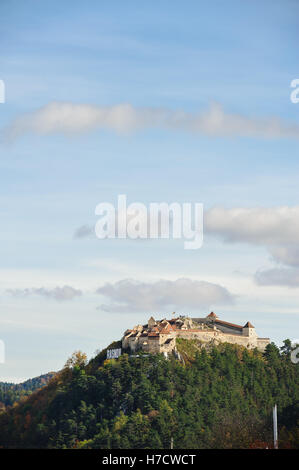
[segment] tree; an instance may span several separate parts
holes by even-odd
[[[283,346],[280,347],[281,353],[285,356],[289,357],[293,348],[292,347],[292,343],[290,339],[287,339],[283,341]]]
[[[73,353],[66,362],[64,368],[65,369],[72,369],[75,367],[83,368],[87,363],[87,355],[79,350]]]
[[[68,448],[130,448],[169,448],[172,437],[175,448],[236,448],[265,447],[272,438],[272,406],[277,402],[279,413],[278,419],[281,446],[295,448],[299,446],[299,377],[297,368],[274,343],[268,346],[264,356],[259,352],[249,350],[230,344],[215,346],[217,350],[196,349],[196,344],[183,341],[180,346],[185,362],[174,359],[166,360],[161,354],[141,357],[124,357],[105,363],[105,356],[84,366],[87,357],[80,352],[74,353],[67,363],[68,368],[46,387],[35,393],[6,412],[0,414],[0,446],[23,448],[29,447]]]
[[[280,353],[279,348],[275,345],[276,344],[272,342],[266,346],[265,350],[264,355],[269,363],[274,362],[275,362],[279,359],[280,355]]]

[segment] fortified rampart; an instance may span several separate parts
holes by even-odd
[[[203,343],[212,343],[217,344],[226,342],[243,346],[250,349],[256,348],[261,351],[264,351],[265,347],[270,342],[269,338],[259,338],[253,326],[249,321],[243,326],[223,321],[218,318],[215,313],[211,312],[207,317],[201,318],[177,317],[170,320],[163,319],[159,321],[151,317],[146,325],[138,325],[131,329],[126,331],[122,339],[122,348],[135,352],[142,350],[149,353],[169,353],[176,350],[176,338],[196,339]]]

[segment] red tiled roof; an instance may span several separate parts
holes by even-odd
[[[217,318],[217,315],[213,312],[212,312],[206,317],[211,318]]]
[[[249,321],[245,324],[244,328],[254,328],[254,327]]]
[[[160,332],[160,334],[170,334],[170,328],[163,328]]]

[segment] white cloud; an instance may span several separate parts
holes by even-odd
[[[76,134],[98,129],[109,129],[119,133],[126,133],[151,128],[160,128],[184,131],[212,136],[237,136],[272,139],[277,138],[299,138],[299,124],[290,124],[276,117],[261,118],[249,117],[238,114],[225,113],[220,104],[215,103],[211,105],[209,109],[195,113],[164,108],[140,107],[135,107],[130,104],[120,104],[112,106],[101,106],[82,104],[76,104],[68,102],[52,102],[35,111],[23,115],[14,120],[6,131],[7,136],[12,139],[29,132],[43,135],[55,133]]]
[[[51,289],[47,289],[43,287],[39,288],[12,289],[7,289],[8,293],[15,297],[26,297],[32,295],[37,295],[59,301],[71,300],[76,297],[82,295],[82,291],[67,285],[62,286],[64,287],[56,287]]]
[[[161,280],[154,282],[141,282],[130,279],[126,279],[113,283],[108,283],[97,289],[97,293],[109,299],[110,303],[101,305],[99,309],[109,312],[149,312],[158,313],[162,311],[162,315],[173,309],[183,309],[186,314],[186,309],[206,309],[216,305],[224,305],[233,303],[233,297],[226,288],[214,283],[181,278],[174,281],[168,280]]]
[[[204,233],[215,235],[222,238],[225,242],[232,243],[245,243],[263,246],[267,248],[274,260],[280,263],[292,266],[299,266],[299,206],[291,207],[285,207],[267,208],[238,208],[226,209],[219,207],[213,208],[205,213],[204,228]]]
[[[275,260],[283,264],[289,265],[290,266],[299,267],[299,236],[298,239],[297,245],[293,244],[292,245],[278,246],[274,246],[269,248],[269,250]]]
[[[204,227],[205,232],[212,234],[221,236],[226,242],[242,242],[266,246],[290,244],[297,244],[299,240],[299,206],[291,207],[283,206],[285,207],[267,208],[236,208],[228,209],[217,207],[205,212]]]
[[[228,243],[245,243],[265,247],[276,262],[291,266],[299,266],[299,206],[290,207],[286,206],[267,208],[263,207],[247,208],[240,207],[227,209],[222,207],[215,207],[204,212],[204,236],[211,235],[222,239]],[[78,239],[92,236],[94,232],[93,226],[83,225],[76,230],[74,237]]]
[[[204,233],[221,237],[225,242],[232,243],[240,242],[269,247],[273,256],[278,259],[291,261],[291,258],[299,261],[299,206],[290,207],[287,206],[268,208],[259,207],[253,208],[243,208],[241,207],[228,209],[221,207],[216,207],[204,212]],[[94,227],[87,225],[82,225],[75,231],[74,238],[81,238],[88,237],[94,233]],[[117,228],[117,210],[116,212],[116,230]],[[145,220],[147,226],[151,222]],[[161,232],[160,224],[157,231]],[[130,215],[126,218],[130,221]],[[172,216],[169,221],[172,223]]]
[[[255,275],[255,280],[258,285],[267,286],[283,286],[291,288],[299,288],[299,269],[293,268],[274,268],[268,270],[258,271]]]
[[[292,268],[276,267],[268,270],[258,271],[254,277],[256,283],[261,286],[276,286],[299,287],[299,269],[294,269],[299,266],[299,206],[293,207],[259,208],[238,208],[226,209],[217,207],[206,212],[204,227],[205,232],[213,235],[220,236],[225,242],[232,243],[246,243],[265,247],[271,255],[274,261]]]
[[[273,262],[292,268],[299,268],[299,206],[290,207],[283,206],[268,208],[263,207],[247,208],[241,207],[228,209],[221,207],[216,207],[206,211],[204,217],[204,236],[215,236],[227,243],[244,243],[263,247],[270,253]],[[279,266],[272,269],[257,272],[254,277],[256,284],[260,286],[279,285],[289,287],[298,287],[298,269],[289,269]],[[128,288],[131,284],[126,281],[121,281],[125,284],[103,286],[103,292],[117,293],[121,293],[124,287]],[[135,307],[124,297],[124,305],[117,304],[115,298],[111,306],[103,306],[104,309],[131,309]],[[151,295],[158,297],[162,295],[158,289],[158,283],[155,287],[151,286]],[[136,288],[139,292],[142,299],[142,285],[147,293],[148,284],[139,284]],[[153,310],[156,306],[155,301],[150,301],[148,310]],[[83,236],[89,232],[88,227],[80,227]],[[136,308],[140,310],[142,306],[135,298]],[[157,308],[162,303],[157,301]]]

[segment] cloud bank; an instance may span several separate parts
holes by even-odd
[[[293,268],[275,268],[271,269],[262,271],[258,271],[255,275],[255,280],[258,285],[265,286],[283,286],[291,288],[299,288],[299,269]]]
[[[64,301],[71,300],[74,298],[82,295],[82,291],[66,285],[62,287],[56,287],[52,289],[47,289],[43,287],[39,288],[14,289],[8,289],[7,292],[15,297],[25,297],[33,295],[38,295],[47,298],[53,299],[57,301]]]
[[[295,259],[299,264],[299,206],[292,207],[284,206],[283,207],[269,208],[258,207],[256,208],[234,208],[228,209],[221,207],[216,207],[204,212],[204,233],[222,238],[225,242],[232,243],[236,242],[267,246],[274,257],[290,263]],[[82,225],[74,232],[74,238],[83,238],[91,236],[94,232],[94,227],[90,225]],[[286,248],[288,244],[290,251]]]
[[[240,207],[227,209],[222,207],[215,207],[204,212],[204,237],[209,236],[215,236],[227,243],[243,243],[265,247],[275,262],[279,264],[293,268],[299,267],[299,206],[290,207],[286,206],[267,208],[262,207],[248,208],[244,208]],[[266,285],[266,282],[273,282],[273,285],[289,285],[293,288],[297,281],[292,281],[292,276],[296,274],[292,269],[288,274],[284,271],[275,273],[271,269],[269,274],[258,272],[255,277],[256,282],[260,285]],[[73,238],[82,239],[80,238],[90,237],[93,232],[93,227],[85,225],[78,228]],[[280,278],[281,284],[278,283]],[[274,273],[276,277],[274,281]]]
[[[107,283],[97,289],[97,293],[105,297],[109,300],[110,304],[103,304],[98,308],[106,312],[158,312],[164,312],[174,309],[206,309],[216,305],[221,305],[232,304],[234,299],[231,293],[225,288],[217,284],[201,281],[181,278],[175,281],[165,280],[160,280],[152,283],[146,282],[141,282],[131,279],[126,279],[113,283]]]
[[[299,240],[299,206],[291,207],[283,206],[285,207],[267,208],[236,208],[228,209],[217,207],[209,210],[205,213],[204,228],[207,233],[220,236],[227,242],[242,242],[268,246],[286,244],[298,244]]]
[[[76,104],[68,102],[51,102],[46,105],[32,112],[24,114],[13,121],[5,133],[9,139],[14,139],[24,134],[31,133],[42,135],[58,133],[70,135],[96,130],[111,130],[117,133],[128,133],[146,129],[156,128],[187,132],[211,136],[245,137],[271,139],[282,138],[299,138],[299,123],[289,123],[277,117],[258,118],[229,113],[225,112],[220,104],[214,103],[207,109],[200,112],[192,112],[165,108],[143,107],[135,107],[130,104],[119,104],[112,106],[100,106],[84,104]]]
[[[264,246],[271,255],[274,261],[283,266],[263,271],[259,271],[255,274],[254,278],[257,284],[263,286],[268,285],[276,286],[299,287],[299,266],[299,206],[291,207],[286,207],[266,208],[235,208],[229,209],[219,208],[214,208],[206,212],[205,217],[204,229],[206,233],[222,238],[225,242],[232,243],[246,243],[254,245]]]

